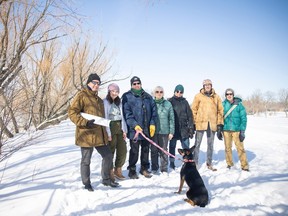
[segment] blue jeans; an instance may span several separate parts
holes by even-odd
[[[177,142],[177,139],[174,139],[174,138],[170,140],[169,145],[169,153],[175,156],[175,150]],[[181,145],[183,149],[189,149],[190,143],[189,138],[183,138],[185,139],[180,139]],[[175,160],[175,158],[170,156],[169,159],[170,162],[174,162]]]

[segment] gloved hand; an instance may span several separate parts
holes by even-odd
[[[134,129],[137,131],[138,130],[142,131],[142,128],[138,125],[136,125]]]
[[[239,136],[240,142],[243,142],[245,138],[245,131],[240,131]]]
[[[187,130],[189,130],[189,138],[192,139],[193,139],[195,131],[194,132],[194,128],[191,127]]]
[[[223,126],[224,125],[221,124],[217,125],[217,137],[219,140],[223,140],[223,133],[222,135],[223,130]]]
[[[89,120],[86,124],[87,127],[92,128],[94,125],[95,120],[93,119],[91,120]]]
[[[150,135],[152,138],[155,134],[155,132],[156,128],[155,125],[150,125],[149,130],[150,128]]]

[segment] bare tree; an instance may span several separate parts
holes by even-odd
[[[275,101],[275,94],[273,92],[269,91],[265,92],[267,93],[264,93],[263,103],[265,110],[265,117],[267,117],[268,110],[269,111],[273,111],[273,104]]]
[[[285,113],[286,117],[288,117],[288,89],[281,89],[279,92],[279,102],[281,103],[283,110]]]
[[[7,0],[0,0],[0,77],[0,96],[1,100],[0,125],[1,130],[0,139],[2,144],[3,144],[2,140],[3,136],[11,137],[14,133],[18,133],[19,129],[19,121],[17,118],[15,111],[19,103],[16,99],[18,94],[19,85],[19,77],[21,72],[26,72],[23,69],[23,59],[28,50],[34,46],[58,39],[66,35],[67,26],[72,26],[68,23],[76,19],[75,13],[71,10],[70,6],[63,1],[47,0],[23,0],[19,1]]]
[[[263,108],[263,97],[260,89],[256,89],[258,90],[255,90],[253,94],[249,97],[251,113],[254,114],[260,114],[258,113],[262,112]]]

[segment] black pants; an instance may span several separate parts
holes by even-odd
[[[113,167],[112,160],[112,154],[110,149],[108,145],[104,145],[104,146],[95,147],[95,148],[102,158],[102,161],[101,174],[103,181],[109,181],[110,179],[110,171]],[[92,147],[81,147],[81,156],[82,154],[80,170],[81,170],[81,176],[82,182],[84,185],[91,184],[90,175],[90,167],[91,159],[94,148]]]
[[[135,144],[132,139],[131,141],[130,139],[130,143],[129,160],[129,164],[128,169],[136,170],[136,166],[139,156],[139,148],[141,145],[141,153],[140,157],[141,167],[142,170],[148,170],[150,166],[149,159],[149,147],[150,143],[146,140],[138,140]]]

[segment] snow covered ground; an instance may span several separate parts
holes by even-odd
[[[215,137],[214,156],[213,164],[219,170],[215,172],[208,170],[205,165],[206,151],[206,138],[202,142],[200,154],[200,167],[199,171],[209,192],[210,202],[205,208],[193,207],[183,201],[187,187],[185,183],[182,195],[174,194],[179,185],[179,173],[181,164],[180,160],[176,161],[177,167],[175,171],[171,171],[168,175],[158,174],[147,180],[142,176],[137,180],[128,179],[120,182],[121,187],[115,188],[102,186],[100,173],[101,161],[100,155],[94,150],[91,167],[92,173],[91,179],[95,192],[89,192],[84,190],[81,182],[79,169],[80,159],[80,148],[74,145],[74,133],[75,127],[68,119],[60,124],[42,131],[17,135],[9,143],[23,142],[32,136],[37,138],[28,141],[29,146],[23,148],[7,159],[0,163],[0,211],[2,216],[11,215],[27,215],[31,216],[46,215],[99,215],[103,216],[130,215],[144,216],[161,215],[220,215],[246,215],[288,215],[288,118],[281,116],[257,117],[249,116],[246,134],[245,146],[250,166],[250,172],[241,171],[239,161],[234,147],[233,154],[235,165],[230,171],[226,169],[224,150],[224,143]],[[128,176],[128,171],[124,168],[124,175]],[[192,146],[195,140],[190,140]],[[179,142],[176,147],[181,147]]]

